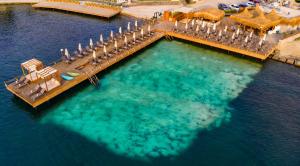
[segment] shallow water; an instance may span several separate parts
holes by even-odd
[[[255,62],[177,41],[168,42],[163,40],[99,75],[101,86],[97,89],[85,82],[67,92],[36,110],[32,109],[6,91],[4,86],[0,86],[0,165],[141,165],[245,165],[296,166],[300,164],[300,140],[299,106],[300,100],[300,70],[294,67],[271,61],[265,63]],[[2,81],[22,72],[16,69],[21,62],[34,56],[48,63],[59,58],[58,49],[64,48],[74,49],[79,41],[87,44],[89,38],[97,39],[101,31],[107,36],[111,28],[117,29],[120,25],[126,26],[127,21],[132,19],[125,17],[118,17],[109,22],[101,19],[50,11],[33,10],[27,6],[12,6],[0,12],[0,46],[5,49],[0,49],[0,77]]]
[[[171,42],[165,41],[160,42],[103,76],[101,80],[101,87],[97,89],[90,86],[58,106],[50,110],[48,114],[41,119],[42,123],[56,123],[81,134],[89,139],[105,146],[112,151],[125,156],[144,159],[149,157],[168,156],[176,156],[191,145],[199,131],[213,127],[219,127],[224,120],[229,121],[231,116],[228,107],[228,103],[235,98],[247,85],[252,80],[252,76],[258,72],[261,65],[232,58],[224,58],[226,55],[212,51],[208,51],[191,45],[176,41]]]

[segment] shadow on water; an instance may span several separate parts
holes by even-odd
[[[188,149],[183,152],[178,156],[174,157],[161,157],[155,158],[150,161],[144,161],[136,160],[118,155],[108,150],[107,149],[104,144],[98,144],[88,140],[84,137],[76,133],[54,124],[46,124],[34,123],[36,130],[29,130],[28,133],[30,136],[30,132],[38,132],[40,137],[29,140],[38,145],[44,145],[49,147],[49,151],[38,154],[37,160],[28,160],[33,156],[31,155],[23,158],[25,163],[34,163],[47,165],[49,163],[59,165],[97,165],[101,163],[104,165],[166,165],[193,165],[198,166],[199,164],[204,165],[218,165],[221,163],[225,165],[231,165],[234,163],[233,165],[251,165],[258,162],[252,162],[250,157],[239,151],[243,147],[234,136],[226,134],[230,127],[226,124],[221,127],[212,131],[202,131]],[[31,110],[33,119],[38,120],[51,110],[82,91],[92,85],[87,81],[86,81],[62,94],[34,110],[19,100],[14,99],[15,104],[22,110]],[[112,71],[117,69],[145,50],[141,50],[141,51],[125,60],[115,65],[98,75],[100,81],[103,76],[110,73]],[[38,153],[38,150],[34,149],[34,153]],[[46,158],[49,154],[52,158]],[[48,135],[49,132],[54,134]],[[29,147],[29,149],[37,147]],[[225,154],[232,154],[230,155],[223,155]],[[40,149],[45,149],[44,147]]]
[[[240,134],[235,136],[243,148],[247,148],[247,153],[255,158],[259,161],[264,161],[262,165],[274,165],[278,166],[285,165],[296,165],[300,164],[300,152],[299,148],[300,144],[299,137],[300,139],[300,116],[299,112],[300,108],[300,86],[300,70],[293,66],[269,60],[258,74],[254,78],[254,79],[242,93],[234,100],[229,105],[234,108],[232,121],[229,125],[229,127],[235,130],[235,132]]]

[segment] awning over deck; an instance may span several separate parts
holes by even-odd
[[[40,61],[34,58],[34,59],[29,60],[21,64],[21,67],[30,72],[36,71],[43,67],[43,63]]]
[[[52,67],[49,66],[37,72],[38,77],[44,79],[51,77],[55,74],[57,74],[58,70]]]

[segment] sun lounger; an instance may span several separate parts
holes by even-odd
[[[31,99],[34,101],[44,95],[46,91],[43,87],[41,91],[40,89],[40,92],[37,93],[32,96]]]
[[[92,49],[88,46],[86,46],[85,51],[89,53],[92,53],[93,49]]]
[[[99,63],[97,61],[93,60],[92,61],[92,65],[97,65]]]
[[[70,60],[65,57],[62,57],[63,62],[67,63],[65,64],[70,64],[72,62]]]
[[[15,81],[13,84],[15,86],[24,82],[26,78],[25,77],[21,77],[20,79]]]
[[[80,58],[84,57],[83,56],[79,51],[75,51],[72,56]]]
[[[101,48],[105,45],[102,44],[98,41],[96,45],[97,47]]]
[[[29,80],[28,79],[24,79],[26,80],[21,83],[16,85],[17,88],[19,89],[23,87],[29,83]]]
[[[41,91],[43,89],[39,86],[37,86],[26,95],[29,96],[29,97]]]

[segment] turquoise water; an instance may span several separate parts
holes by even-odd
[[[228,104],[239,95],[252,80],[254,75],[260,71],[261,64],[238,58],[177,41],[167,41],[163,40],[109,71],[101,76],[101,85],[98,89],[92,86],[85,88],[49,110],[47,114],[41,117],[40,122],[46,124],[55,124],[75,132],[119,155],[142,160],[164,156],[178,156],[187,149],[202,130],[211,130],[231,120],[231,109]]]
[[[0,86],[0,165],[7,166],[100,166],[228,166],[300,166],[300,122],[300,72],[299,68],[270,60],[254,63],[243,58],[217,52],[176,41],[168,42],[162,41],[99,75],[102,85],[98,90],[89,85],[89,81],[79,85],[38,108],[34,109],[7,91],[4,85]],[[35,57],[48,64],[60,58],[59,48],[76,49],[78,42],[87,45],[90,37],[94,40],[99,39],[99,33],[104,33],[104,38],[108,38],[111,28],[117,33],[119,25],[126,29],[127,21],[134,21],[128,17],[119,16],[109,21],[98,18],[45,10],[36,10],[27,5],[12,5],[0,11],[0,67],[0,82],[21,74],[21,70],[16,68],[26,60]],[[145,147],[141,153],[137,153],[141,146]],[[211,108],[210,112],[205,110]]]

